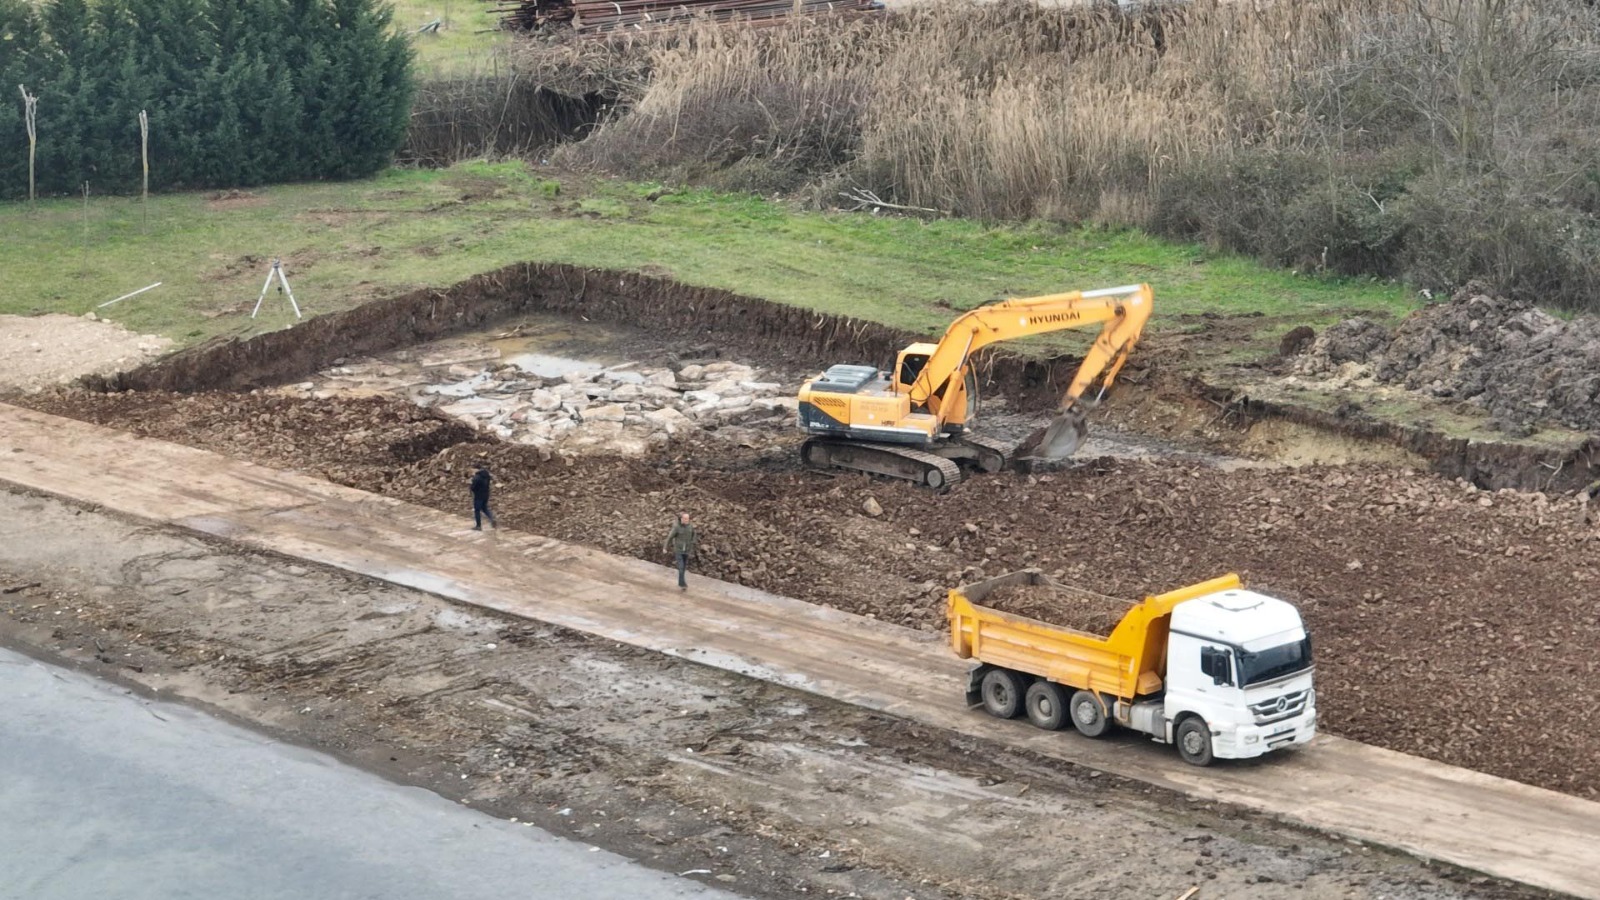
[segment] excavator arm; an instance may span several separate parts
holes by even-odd
[[[1153,307],[1153,292],[1147,284],[1008,300],[971,310],[952,323],[909,388],[909,398],[915,406],[932,405],[966,375],[972,356],[980,349],[1000,341],[1105,323],[1063,396],[1056,420],[1024,441],[1018,452],[1036,458],[1059,459],[1073,454],[1086,438],[1084,394],[1099,381],[1100,387],[1096,400],[1111,386],[1140,337]]]
[[[976,352],[997,342],[1106,323],[1063,399],[1063,407],[1076,400],[1103,374],[1108,387],[1139,337],[1152,309],[1153,293],[1147,284],[1007,300],[968,311],[948,328],[908,391],[913,405],[924,405],[947,384],[962,377]]]

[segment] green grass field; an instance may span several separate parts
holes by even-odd
[[[1180,331],[1195,326],[1188,314],[1291,316],[1315,325],[1354,311],[1403,312],[1412,302],[1404,288],[1379,283],[1305,277],[1133,232],[1061,229],[1044,225],[991,228],[974,223],[801,211],[784,202],[690,190],[648,199],[659,187],[602,180],[543,177],[522,163],[469,163],[445,170],[394,170],[366,182],[276,186],[240,196],[193,193],[151,197],[147,221],[137,198],[98,198],[42,201],[34,212],[22,204],[0,205],[0,313],[85,313],[104,301],[160,280],[163,286],[103,311],[135,330],[165,334],[183,342],[285,326],[292,319],[286,300],[271,295],[259,321],[248,317],[273,257],[281,257],[296,296],[308,313],[327,312],[416,287],[444,286],[514,261],[549,261],[647,272],[823,311],[865,317],[928,333],[943,328],[952,312],[1000,298],[1147,281],[1157,289],[1156,331]],[[1262,341],[1282,331],[1264,327]]]
[[[422,79],[479,71],[487,66],[493,53],[507,42],[507,34],[495,30],[497,22],[490,5],[479,0],[392,0],[395,30],[409,36],[417,54],[417,78]],[[418,29],[438,19],[442,25],[436,33],[418,34]]]

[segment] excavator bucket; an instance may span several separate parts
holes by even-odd
[[[1015,451],[1016,457],[1043,460],[1060,460],[1072,456],[1081,448],[1087,437],[1087,427],[1085,413],[1077,408],[1062,411],[1046,427],[1039,429],[1022,442]]]

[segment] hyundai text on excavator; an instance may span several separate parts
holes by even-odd
[[[1059,460],[1075,453],[1086,437],[1087,390],[1099,380],[1099,400],[1114,381],[1141,334],[1154,303],[1150,286],[1142,284],[1001,301],[968,311],[954,321],[937,344],[916,342],[901,350],[891,373],[862,365],[836,365],[801,386],[798,399],[798,426],[812,437],[802,446],[803,461],[814,467],[838,467],[911,480],[937,489],[961,480],[961,462],[985,472],[1001,471],[1017,455]],[[1059,413],[1050,425],[1017,445],[971,432],[978,402],[973,357],[979,350],[997,342],[1097,324],[1105,323],[1061,400]]]

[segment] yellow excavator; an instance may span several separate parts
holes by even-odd
[[[1137,285],[1006,300],[974,309],[957,318],[937,344],[916,342],[901,350],[891,373],[862,365],[836,365],[802,385],[798,398],[798,426],[810,436],[800,451],[806,464],[818,468],[836,467],[907,479],[939,490],[960,481],[963,463],[984,472],[998,472],[1018,457],[1052,460],[1072,456],[1086,437],[1087,390],[1100,380],[1096,403],[1115,380],[1151,314],[1153,294],[1148,285]],[[1054,421],[1019,444],[985,437],[971,432],[978,395],[972,361],[978,350],[997,342],[1097,324],[1105,324],[1064,395]]]

